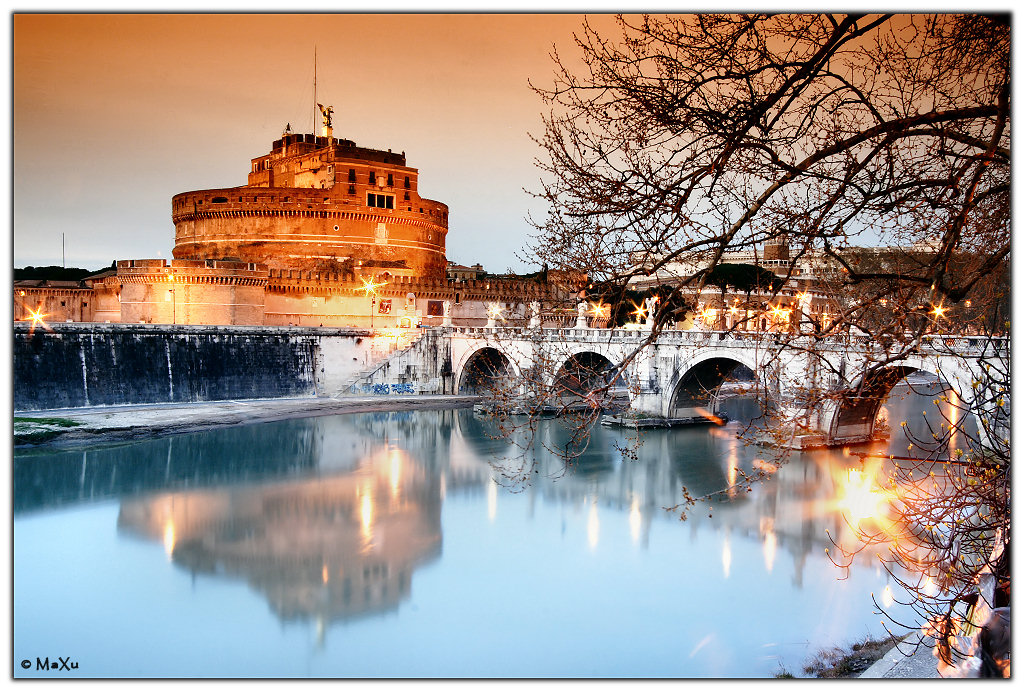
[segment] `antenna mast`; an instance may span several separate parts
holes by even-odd
[[[311,131],[315,138],[318,106],[317,103],[317,63],[316,46],[314,46],[314,66],[313,93],[312,122]]]

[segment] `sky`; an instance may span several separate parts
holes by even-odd
[[[288,122],[294,131],[312,131],[314,56],[316,61],[317,101],[334,107],[334,135],[366,147],[407,152],[407,163],[420,171],[420,193],[450,206],[447,258],[462,264],[481,263],[490,272],[535,270],[517,257],[533,231],[526,214],[543,218],[544,207],[523,189],[537,190],[540,173],[533,162],[541,152],[528,135],[541,133],[543,104],[527,83],[551,84],[551,46],[571,51],[573,32],[581,27],[582,14],[380,14],[376,15],[170,14],[113,15],[14,14],[13,24],[13,266],[62,264],[99,270],[119,258],[171,258],[174,231],[170,205],[172,196],[183,191],[245,185],[251,159],[267,153]],[[613,29],[612,16],[592,20]]]
[[[529,134],[541,135],[544,105],[528,84],[550,85],[553,73],[551,47],[570,59],[579,55],[572,41],[587,9],[589,21],[606,35],[615,35],[613,4],[599,1],[558,4],[562,13],[534,14],[512,4],[513,14],[475,14],[456,4],[453,13],[405,14],[419,6],[380,5],[387,14],[120,14],[11,14],[11,121],[12,259],[6,267],[51,264],[101,269],[117,259],[171,258],[174,237],[169,202],[180,191],[245,185],[252,158],[264,155],[289,122],[294,131],[312,131],[315,53],[318,101],[334,108],[334,135],[365,147],[407,152],[407,164],[419,170],[419,192],[450,206],[447,257],[461,264],[481,263],[490,272],[537,270],[519,257],[534,231],[526,216],[542,219],[547,208],[525,191],[540,189],[535,159],[542,153]],[[670,5],[674,11],[709,10],[649,0],[648,10]],[[901,11],[938,9],[931,3],[907,0]],[[788,11],[807,9],[807,0],[791,0]]]

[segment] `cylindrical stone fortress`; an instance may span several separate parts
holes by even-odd
[[[172,216],[175,227],[174,259],[227,260],[260,263],[274,270],[286,269],[335,273],[352,279],[382,275],[444,279],[446,270],[445,239],[448,228],[448,205],[418,196],[418,170],[406,166],[405,154],[361,148],[351,141],[326,136],[287,133],[273,144],[270,154],[253,159],[246,186],[180,193],[172,198]]]

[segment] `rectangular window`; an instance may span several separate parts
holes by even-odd
[[[349,169],[348,178],[348,182],[353,183],[357,182],[356,181],[356,173],[355,169]]]
[[[389,209],[394,209],[394,195],[381,194],[377,193],[367,193],[367,206],[371,207]]]
[[[387,180],[387,185],[390,187],[394,185],[393,175],[392,173],[388,173]]]
[[[405,176],[404,181],[404,188],[409,189],[411,185],[410,184],[410,178],[409,176]]]
[[[369,183],[372,184],[376,184],[376,179],[375,172],[370,170],[369,175]]]

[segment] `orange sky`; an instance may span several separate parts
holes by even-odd
[[[266,153],[287,122],[297,131],[311,130],[314,46],[318,65],[318,101],[334,106],[334,134],[368,147],[407,152],[409,165],[419,169],[422,194],[450,205],[449,259],[468,264],[480,261],[489,271],[530,270],[513,257],[531,231],[524,218],[532,202],[521,188],[537,189],[533,160],[538,152],[527,133],[540,131],[541,100],[528,89],[527,79],[547,83],[552,73],[549,55],[552,44],[571,50],[572,32],[580,27],[580,15],[240,15],[19,15],[13,17],[14,266],[61,264],[61,233],[65,233],[66,265],[100,269],[115,259],[170,257],[173,239],[169,200],[180,191],[245,184],[250,159]],[[613,18],[604,15],[595,21],[610,27]]]

